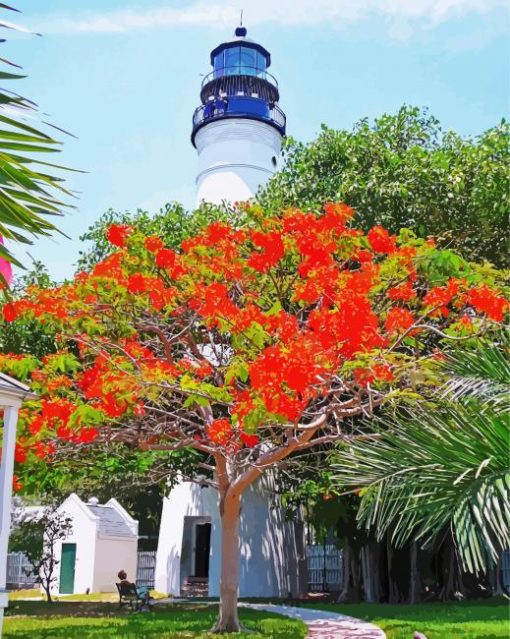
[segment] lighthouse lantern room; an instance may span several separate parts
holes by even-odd
[[[241,201],[251,198],[262,184],[266,182],[278,167],[282,138],[285,133],[286,119],[284,112],[278,105],[279,93],[277,81],[267,70],[271,63],[270,53],[261,45],[247,38],[247,29],[241,26],[236,29],[234,39],[221,44],[211,52],[211,63],[213,70],[203,79],[200,97],[201,104],[194,113],[191,140],[198,152],[199,170],[197,177],[197,204],[203,201],[215,203]]]

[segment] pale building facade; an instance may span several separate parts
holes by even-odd
[[[135,580],[137,567],[138,522],[132,518],[116,499],[112,498],[104,505],[98,503],[97,499],[93,498],[84,503],[74,492],[59,506],[58,511],[64,513],[72,519],[72,533],[57,543],[55,556],[59,563],[57,579],[53,586],[53,594],[84,594],[88,592],[116,592],[117,572],[122,569],[126,571],[130,579]]]
[[[219,597],[221,549],[221,524],[218,493],[214,488],[189,482],[183,482],[175,487],[164,500],[156,564],[155,586],[158,591],[178,596],[182,594],[199,594]],[[301,522],[285,521],[284,511],[277,503],[268,478],[262,478],[243,494],[240,528],[240,584],[239,593],[241,597],[296,597],[306,593],[307,583],[306,559],[303,526]],[[195,592],[192,587],[202,583],[203,589]]]

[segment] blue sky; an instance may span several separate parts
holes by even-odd
[[[37,102],[52,122],[78,136],[76,140],[67,138],[59,161],[88,173],[69,177],[70,186],[80,192],[76,210],[59,222],[71,239],[37,240],[29,253],[47,264],[55,279],[70,275],[80,249],[79,235],[109,207],[121,210],[140,207],[155,211],[169,199],[193,205],[196,156],[189,139],[191,115],[197,105],[201,76],[209,71],[209,53],[218,43],[231,37],[242,5],[249,35],[272,51],[272,69],[281,87],[281,105],[287,113],[289,134],[301,140],[312,140],[324,122],[332,127],[350,128],[357,119],[394,111],[403,103],[429,107],[445,126],[474,136],[509,114],[508,6],[505,0],[241,0],[237,2],[166,0],[18,0],[16,4],[24,13],[17,21],[45,36],[17,35],[5,45],[4,54],[22,64],[29,77],[17,89]],[[24,250],[16,254],[26,261]]]

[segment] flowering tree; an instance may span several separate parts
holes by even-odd
[[[487,273],[485,283],[464,262],[403,230],[398,238],[377,226],[365,234],[351,227],[352,208],[330,202],[321,214],[289,210],[270,217],[254,206],[241,214],[238,228],[217,221],[183,243],[179,252],[166,248],[159,237],[146,237],[129,226],[110,226],[107,239],[119,249],[70,283],[46,290],[30,289],[26,297],[3,306],[4,321],[38,321],[58,329],[58,352],[40,359],[28,356],[0,356],[0,368],[19,376],[29,375],[41,398],[23,409],[16,461],[53,456],[56,446],[84,446],[129,441],[144,450],[196,449],[204,455],[196,470],[218,490],[222,528],[221,603],[217,631],[238,631],[237,596],[239,573],[239,518],[243,492],[269,469],[275,468],[292,454],[326,444],[357,437],[351,417],[372,414],[379,406],[398,397],[416,400],[421,387],[434,380],[434,359],[430,357],[431,343],[468,336],[502,320],[508,305]]]

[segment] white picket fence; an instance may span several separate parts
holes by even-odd
[[[35,587],[36,583],[36,575],[30,574],[31,566],[27,558],[23,553],[19,552],[17,553],[9,553],[7,556],[7,587],[10,589],[28,588]]]
[[[156,551],[139,551],[138,554],[137,573],[136,582],[138,586],[146,586],[153,589],[155,585]]]
[[[331,544],[324,545],[307,545],[306,549],[308,570],[308,588],[310,592],[326,592],[341,591],[343,582],[343,572],[342,551]]]

